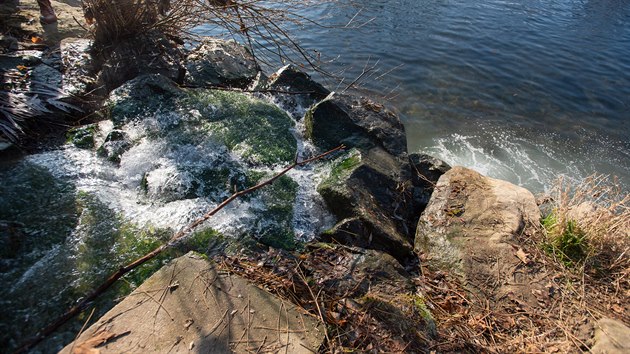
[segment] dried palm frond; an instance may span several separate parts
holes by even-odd
[[[5,91],[0,95],[0,135],[10,142],[16,142],[24,131],[23,126],[39,115],[54,113],[55,109],[66,113],[77,112],[82,112],[81,108],[75,105],[62,101],[62,98],[66,96],[62,90],[48,84],[44,82],[32,81],[29,86],[15,88],[11,90]]]

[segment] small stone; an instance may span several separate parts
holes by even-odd
[[[591,349],[591,353],[600,354],[621,354],[630,352],[630,341],[627,340],[630,338],[630,329],[626,325],[619,321],[608,318],[603,318],[598,321],[595,327],[594,344]]]

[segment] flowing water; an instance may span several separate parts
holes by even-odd
[[[630,2],[621,0],[477,1],[453,0],[369,0],[352,7],[324,5],[310,9],[307,15],[324,16],[329,24],[370,21],[358,29],[307,27],[294,30],[304,46],[319,49],[323,59],[339,57],[327,67],[332,71],[343,70],[348,82],[378,61],[378,68],[364,84],[372,96],[382,99],[399,112],[406,125],[409,150],[427,152],[454,164],[461,164],[542,192],[559,173],[578,178],[597,172],[618,175],[627,188],[630,184]],[[195,114],[172,111],[147,117],[138,124],[127,123],[122,129],[136,143],[121,156],[118,166],[90,151],[70,145],[2,164],[0,171],[0,346],[13,346],[52,319],[117,266],[156,246],[230,193],[229,188],[247,175],[269,175],[274,166],[259,166],[247,172],[242,157],[210,141],[189,142],[194,130],[176,130],[189,119],[197,127]],[[270,226],[264,215],[270,201],[283,210],[292,210],[289,220],[283,220],[297,238],[308,239],[334,222],[314,189],[326,171],[323,167],[308,166],[291,172],[289,186],[294,191],[289,202],[263,194],[236,201],[205,225],[230,238],[245,234],[263,234]],[[220,190],[198,184],[197,173],[217,173],[215,162],[235,167],[238,173],[225,175],[228,189]],[[115,296],[124,294],[160,265],[164,258],[123,282],[106,303],[99,303],[95,317],[110,307]],[[58,334],[42,351],[51,351],[72,338],[80,322]],[[292,122],[298,153],[309,154],[308,144],[301,139],[299,122]],[[205,248],[216,233],[199,236]],[[330,80],[330,88],[344,88]],[[104,122],[101,131],[112,130]],[[194,195],[197,190],[211,197]]]
[[[57,317],[76,300],[83,296],[121,266],[143,255],[169,239],[172,234],[194,221],[233,193],[268,178],[292,161],[295,156],[309,157],[315,149],[303,140],[301,124],[274,103],[272,98],[199,90],[193,94],[179,92],[183,99],[164,108],[151,108],[124,122],[107,120],[85,129],[95,132],[96,147],[107,144],[106,137],[125,135],[130,144],[117,161],[111,161],[95,148],[80,148],[69,143],[58,148],[2,163],[0,171],[0,348],[13,348]],[[143,266],[124,279],[95,304],[94,321],[112,306],[116,298],[125,295],[168,260],[189,250],[211,254],[226,247],[245,247],[253,237],[276,247],[295,245],[295,239],[305,242],[334,224],[334,217],[327,211],[324,201],[316,192],[316,187],[329,172],[328,164],[315,162],[292,170],[273,184],[232,202],[201,226],[199,231],[164,256]],[[34,352],[54,352],[73,339],[88,314],[62,329]],[[279,146],[269,135],[259,136],[260,131],[286,141],[287,159],[275,161],[276,151],[257,154],[250,145],[261,139],[269,147]],[[235,147],[228,147],[223,140],[225,133],[243,137]],[[143,106],[145,99],[132,100],[132,107]],[[127,107],[125,98],[121,98],[115,107]]]
[[[326,18],[321,22],[326,25],[346,24],[352,20],[350,27],[366,23],[358,29],[328,28],[308,26],[293,31],[305,47],[319,50],[323,58],[338,58],[327,69],[333,72],[343,71],[347,84],[378,61],[378,70],[364,84],[374,97],[379,97],[398,110],[406,126],[410,151],[422,151],[443,159],[452,164],[468,166],[486,174],[522,185],[535,192],[546,190],[559,173],[578,179],[596,172],[618,176],[627,190],[630,185],[630,2],[625,0],[550,0],[546,1],[466,0],[356,0],[354,7],[328,4],[310,9],[305,15]],[[340,5],[347,5],[350,0],[339,0]]]

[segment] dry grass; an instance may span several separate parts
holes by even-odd
[[[312,18],[308,9],[334,0],[276,0],[272,1],[254,0],[185,0],[179,1],[157,0],[114,1],[100,0],[83,0],[88,23],[93,23],[92,32],[97,44],[108,45],[130,37],[140,36],[155,30],[174,37],[184,37],[194,41],[195,37],[191,30],[202,24],[209,28],[220,28],[222,32],[246,44],[260,63],[275,66],[279,62],[296,64],[300,66],[306,65],[318,72],[327,73],[321,67],[319,53],[304,48],[289,31],[305,24],[321,26],[318,18]],[[351,24],[345,24],[344,27],[352,28]]]
[[[182,32],[201,23],[200,9],[195,0],[174,1],[172,7],[168,0],[140,0],[130,1],[116,0],[112,1],[102,0],[82,0],[87,24],[93,24],[91,31],[97,45],[108,45],[132,37],[140,36],[155,30],[168,35],[178,35]]]
[[[594,175],[577,184],[562,177],[558,179],[554,187],[546,198],[547,202],[545,206],[547,210],[543,223],[545,234],[543,242],[547,251],[559,261],[569,268],[585,274],[585,281],[593,281],[612,285],[618,289],[630,289],[630,194],[623,191],[616,180],[602,175]]]

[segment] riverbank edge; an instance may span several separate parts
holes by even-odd
[[[426,171],[411,178],[419,178],[423,181],[411,182],[414,188],[419,188],[419,194],[425,194],[427,189],[433,189],[428,187],[439,186],[449,191],[443,201],[438,201],[433,197],[425,202],[431,209],[431,204],[450,203],[455,199],[456,204],[449,204],[443,208],[436,207],[435,214],[431,215],[416,211],[416,218],[421,217],[420,223],[429,231],[419,232],[415,227],[408,233],[415,236],[410,240],[406,241],[395,231],[389,233],[385,232],[390,239],[385,245],[372,246],[372,235],[366,247],[364,239],[358,243],[354,240],[345,238],[339,242],[342,234],[350,232],[372,230],[379,229],[364,215],[372,215],[376,207],[372,206],[360,207],[350,211],[344,210],[339,211],[339,215],[349,215],[327,235],[323,235],[323,239],[329,243],[312,243],[306,249],[318,250],[309,254],[295,255],[295,259],[310,255],[314,260],[302,271],[307,271],[311,274],[323,273],[323,269],[319,269],[321,259],[325,256],[338,255],[345,252],[363,254],[367,252],[376,252],[377,258],[382,257],[377,255],[382,254],[393,256],[391,265],[396,272],[388,274],[382,279],[369,283],[369,289],[378,288],[385,283],[392,282],[394,289],[408,289],[399,297],[390,297],[392,288],[386,288],[358,296],[355,293],[354,298],[347,296],[343,298],[344,304],[340,311],[331,311],[331,319],[324,313],[314,308],[309,309],[328,326],[339,326],[343,315],[353,317],[347,314],[354,314],[349,308],[358,306],[361,312],[367,313],[393,309],[412,308],[411,312],[403,313],[396,318],[397,322],[404,318],[410,323],[404,330],[396,333],[406,340],[407,345],[412,342],[418,348],[434,346],[439,336],[435,331],[437,327],[438,334],[442,326],[434,320],[437,315],[431,313],[431,306],[427,305],[427,297],[435,294],[431,289],[431,281],[443,279],[446,273],[446,283],[437,282],[442,285],[448,284],[467,293],[479,295],[476,290],[471,290],[465,284],[471,280],[466,278],[466,268],[475,259],[469,260],[457,252],[465,252],[470,249],[460,244],[460,247],[453,248],[451,242],[453,233],[463,234],[467,233],[457,223],[466,224],[473,221],[464,219],[470,212],[477,208],[487,208],[487,204],[494,205],[498,202],[502,209],[504,204],[497,195],[506,194],[495,190],[493,194],[483,197],[479,197],[481,207],[469,207],[467,204],[471,195],[474,195],[473,188],[484,190],[497,188],[493,182],[486,178],[460,168],[455,169],[460,173],[467,174],[472,173],[465,178],[453,177],[454,172],[449,175],[449,179],[457,182],[445,182],[446,178],[440,177],[450,169],[443,166],[443,162],[433,159]],[[382,164],[384,160],[396,160],[408,158],[405,144],[404,152],[396,147],[394,143],[387,142],[386,132],[393,132],[384,129],[379,133],[374,133],[374,127],[361,127],[361,122],[352,118],[357,109],[353,110],[356,106],[363,117],[366,112],[380,113],[385,112],[383,116],[377,115],[378,119],[395,123],[397,118],[393,119],[389,113],[376,103],[351,97],[338,99],[327,95],[323,100],[319,99],[309,111],[311,122],[318,126],[317,112],[323,110],[327,116],[331,110],[340,110],[346,114],[342,119],[342,124],[347,124],[349,135],[340,139],[354,142],[363,138],[362,144],[358,144],[359,148],[363,148],[369,157],[369,152],[388,156],[383,159],[378,159],[377,165]],[[510,257],[506,258],[507,265],[518,268],[525,266],[529,269],[535,268],[536,261],[527,257],[536,253],[528,243],[527,238],[533,238],[535,232],[541,232],[536,229],[540,215],[533,211],[525,216],[517,217],[516,228],[500,231],[505,234],[496,236],[496,225],[502,224],[495,219],[485,224],[486,230],[493,231],[486,237],[498,239],[499,243],[504,244],[513,248],[502,248],[489,253],[489,257],[507,253]],[[248,271],[246,267],[232,265],[238,259],[242,265],[257,259],[238,256],[234,256],[221,263],[226,270],[230,270],[236,274],[240,273],[247,278]],[[515,302],[523,302],[517,306],[532,306],[539,301],[538,297],[521,294],[517,294]],[[268,269],[257,276],[249,276],[250,280],[255,281],[262,285],[268,284],[269,280],[259,275],[266,274],[270,276],[276,274],[274,269]],[[353,270],[351,266],[352,262],[347,263],[344,270],[337,274],[338,279],[334,282],[338,287],[338,282],[348,276],[354,277]],[[311,139],[320,140],[325,147],[331,139],[330,132],[311,133]],[[372,315],[371,320],[380,323],[381,328],[384,332],[393,318],[381,318],[377,315]],[[442,240],[434,243],[421,241],[428,239],[439,239],[439,236],[426,236],[440,228],[444,229],[438,233],[449,236]],[[403,336],[411,328],[422,328],[422,334],[410,339]],[[346,193],[344,202],[351,202],[362,200],[363,196],[350,193]],[[440,258],[443,255],[453,261],[446,267],[439,262],[434,262],[436,258]],[[378,267],[367,265],[366,277],[375,277],[372,273],[377,271]],[[519,191],[518,194],[525,194],[525,198],[530,206],[533,199],[532,193]],[[351,171],[343,171],[346,179],[356,172],[358,166],[351,166]],[[405,229],[400,224],[381,228],[386,230]],[[460,309],[472,307],[470,299],[463,303],[459,303]],[[424,160],[412,161],[412,165],[417,166],[432,158],[423,156]],[[430,172],[440,171],[427,181],[423,179]],[[77,341],[86,340],[88,333],[94,333],[91,328]],[[478,225],[473,229],[481,235],[486,234]],[[394,130],[400,132],[402,125],[393,124]],[[373,160],[367,162],[368,168],[378,171],[381,166],[375,168],[369,167]],[[316,299],[312,299],[311,293],[311,307],[320,302]],[[497,210],[490,208],[492,216],[496,217]],[[110,344],[105,339],[105,345],[101,347],[104,351]],[[353,286],[361,287],[365,286],[360,282],[355,282]],[[514,218],[514,212],[510,212],[506,219]],[[307,287],[301,296],[306,297],[309,292]],[[549,298],[543,298],[542,304],[548,304]],[[377,335],[391,335],[391,333],[377,332]],[[396,348],[395,345],[399,344],[394,341],[389,348]],[[257,255],[263,259],[272,256],[266,255]],[[352,125],[359,127],[358,132],[353,130]],[[525,284],[531,284],[531,279],[525,279]],[[329,339],[328,349],[334,348]],[[313,97],[299,97],[306,100],[313,99]],[[458,275],[451,280],[451,272]],[[332,299],[340,294],[329,294]],[[514,186],[501,186],[510,190]],[[584,337],[584,341],[588,341],[590,337],[588,335]],[[133,292],[128,298],[139,295]],[[321,294],[326,294],[325,289],[321,288]],[[442,218],[440,222],[435,222],[435,218]],[[320,280],[313,276],[312,280],[316,282]],[[401,224],[409,224],[408,219]],[[510,242],[504,242],[507,236]],[[345,255],[350,259],[355,256]],[[276,289],[277,294],[281,294],[280,290]],[[351,300],[354,304],[346,305]],[[533,289],[542,292],[544,289]],[[473,219],[477,219],[480,215],[476,215]],[[511,255],[509,249],[514,249]],[[302,305],[308,311],[308,306]],[[349,106],[350,112],[345,111]],[[595,329],[594,324],[590,333]],[[324,91],[317,94],[324,95]],[[333,105],[330,107],[323,107],[326,105]],[[396,245],[391,247],[392,241]],[[336,187],[340,186],[337,180]],[[473,184],[469,181],[478,181]],[[398,275],[405,274],[402,278]],[[332,136],[336,138],[340,136],[336,135]],[[343,188],[343,180],[340,187]],[[428,182],[428,186],[422,184]],[[511,224],[511,221],[503,224]],[[262,268],[266,268],[264,262]],[[425,289],[424,292],[417,289]],[[133,322],[129,324],[133,328]],[[474,346],[473,343],[465,343]],[[451,347],[451,351],[457,350]],[[345,244],[340,247],[339,243]],[[308,83],[314,85],[318,83]],[[404,244],[409,241],[409,245]],[[454,252],[456,256],[451,256]],[[413,285],[409,286],[410,281]]]

